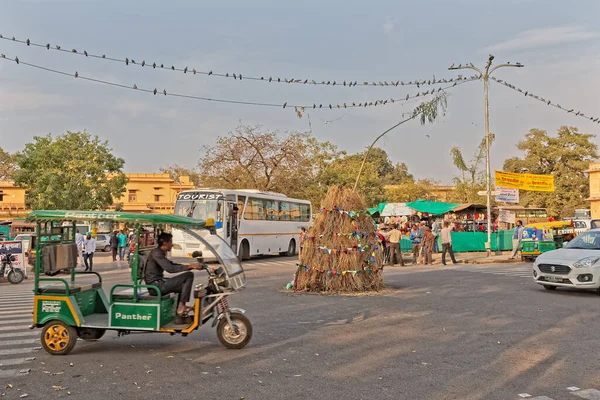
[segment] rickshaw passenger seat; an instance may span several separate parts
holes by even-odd
[[[50,285],[42,286],[38,289],[40,293],[58,294],[62,294],[66,293],[64,284],[54,284]],[[101,288],[101,283],[97,282],[98,283],[79,285],[81,284],[70,285],[69,288],[70,293],[78,293],[90,290]]]

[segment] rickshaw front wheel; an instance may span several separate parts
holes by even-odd
[[[59,320],[54,320],[46,323],[43,328],[41,334],[41,339],[42,347],[49,353],[53,355],[65,355],[71,352],[71,351],[76,345],[78,335],[75,328]]]
[[[220,342],[226,347],[230,349],[240,349],[246,346],[250,342],[252,335],[252,326],[248,318],[240,312],[234,312],[230,314],[231,326],[228,324],[227,318],[223,317],[217,326],[217,336]]]
[[[78,328],[77,331],[78,337],[86,341],[98,340],[103,337],[106,331],[106,329],[87,328]]]

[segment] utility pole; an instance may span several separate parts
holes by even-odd
[[[491,235],[492,231],[491,210],[491,178],[490,155],[490,143],[489,120],[489,103],[488,96],[489,76],[497,69],[503,67],[523,67],[524,65],[520,63],[512,64],[510,63],[500,64],[490,69],[491,66],[494,59],[494,56],[490,54],[486,65],[484,71],[476,67],[471,63],[464,65],[460,64],[457,68],[454,64],[448,68],[449,70],[472,69],[479,73],[484,82],[485,125],[486,160],[486,180],[487,202],[487,241],[485,246],[486,248],[488,258],[491,252]]]

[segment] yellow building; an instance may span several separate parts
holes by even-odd
[[[130,212],[156,213],[165,214],[173,213],[175,201],[178,193],[183,190],[193,189],[194,185],[189,180],[189,176],[180,176],[178,183],[170,177],[168,173],[145,174],[137,173],[126,174],[128,180],[125,193],[120,199],[116,200],[111,209],[114,210],[118,204],[122,204],[122,210]],[[25,204],[26,189],[14,186],[13,181],[0,181],[0,221],[26,217],[30,211]]]
[[[589,164],[589,168],[586,172],[589,176],[589,183],[590,197],[587,199],[590,203],[591,219],[600,219],[600,162],[593,162]]]
[[[125,194],[113,204],[113,211],[120,203],[122,206],[122,211],[133,212],[168,214],[173,213],[175,201],[179,192],[183,190],[193,189],[194,185],[189,180],[189,176],[180,176],[178,181],[173,180],[168,173],[142,174],[144,173],[126,173],[128,179]]]
[[[25,217],[29,212],[25,205],[25,189],[18,187],[16,187],[12,181],[0,181],[0,220]]]

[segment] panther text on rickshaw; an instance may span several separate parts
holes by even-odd
[[[252,327],[243,309],[230,308],[227,297],[245,288],[246,280],[243,269],[236,255],[224,240],[215,234],[214,221],[171,215],[159,215],[118,212],[70,211],[33,211],[27,218],[36,224],[36,243],[33,322],[30,328],[41,328],[41,342],[44,349],[52,355],[67,355],[75,346],[78,338],[85,340],[98,340],[109,330],[115,331],[121,336],[136,332],[158,332],[185,336],[209,323],[217,329],[217,335],[221,343],[228,348],[242,348],[251,340]],[[198,284],[193,289],[193,307],[189,307],[191,313],[183,322],[177,315],[178,298],[176,293],[162,293],[158,285],[144,283],[145,271],[152,250],[156,249],[155,239],[174,227],[195,238],[216,257],[218,264],[209,266],[204,263],[201,252],[195,252],[192,256],[197,259],[198,269],[206,271],[209,277],[207,285]],[[136,236],[136,245],[132,256],[130,281],[115,285],[109,290],[103,286],[101,273],[75,271],[79,250],[75,242],[77,221],[85,221],[93,224],[103,222],[125,225],[133,229]],[[207,231],[208,235],[199,235],[200,231]]]

